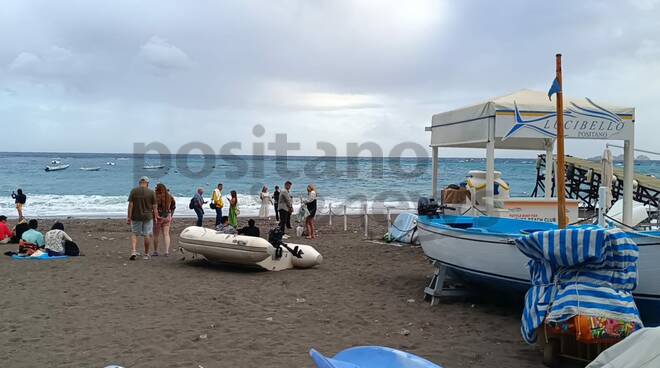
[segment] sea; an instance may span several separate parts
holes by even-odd
[[[238,193],[241,216],[257,215],[260,206],[259,193],[265,184],[272,193],[276,184],[282,187],[286,180],[293,182],[292,192],[295,203],[305,196],[308,183],[316,186],[319,199],[319,214],[327,214],[330,205],[334,214],[360,213],[366,204],[369,211],[383,213],[388,208],[395,212],[415,209],[419,196],[429,196],[431,191],[431,158],[307,157],[174,155],[168,156],[120,154],[46,153],[0,153],[0,213],[15,218],[16,213],[10,193],[20,187],[29,198],[24,210],[26,217],[63,218],[121,218],[126,216],[128,194],[142,176],[149,176],[152,188],[161,181],[177,199],[177,216],[194,216],[187,204],[198,187],[204,188],[207,198],[218,183],[223,183],[225,197],[232,189]],[[530,196],[534,188],[537,170],[536,159],[514,159],[496,158],[495,167],[509,184],[512,196]],[[439,182],[441,187],[462,182],[470,170],[485,170],[486,160],[477,158],[441,158],[439,166]],[[638,161],[635,172],[658,176],[660,173],[660,161]],[[71,165],[66,170],[47,172],[43,169],[53,161]],[[99,171],[82,171],[82,167],[100,167]],[[150,166],[164,166],[157,169],[144,169]]]

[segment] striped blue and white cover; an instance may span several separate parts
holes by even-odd
[[[532,343],[536,341],[536,329],[546,320],[552,322],[561,322],[578,315],[598,316],[626,321],[637,322],[641,327],[641,321],[632,294],[637,284],[637,270],[638,248],[625,232],[618,229],[591,229],[577,228],[572,229],[537,232],[516,240],[517,248],[531,259],[528,263],[532,285],[525,297],[525,308],[523,312],[521,332],[525,342]]]

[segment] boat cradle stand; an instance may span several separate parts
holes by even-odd
[[[440,262],[435,260],[431,261],[435,269],[434,274],[429,284],[424,291],[425,294],[424,299],[430,301],[431,306],[437,305],[443,299],[465,297],[471,295],[468,289],[454,285],[450,281],[445,287],[445,281],[451,280],[451,277],[448,277],[447,272],[447,267]]]

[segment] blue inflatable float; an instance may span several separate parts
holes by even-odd
[[[366,346],[362,347],[355,347],[344,350],[338,353],[332,358],[326,357],[314,349],[310,349],[310,356],[318,368],[442,368],[442,367],[422,358],[409,353],[385,347],[375,346]]]
[[[48,256],[48,254],[44,253],[44,254],[37,256],[26,256],[12,255],[12,259],[17,260],[50,260],[63,259],[67,259],[70,257],[68,256]]]

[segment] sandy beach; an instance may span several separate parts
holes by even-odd
[[[112,364],[128,367],[313,367],[307,351],[313,347],[329,355],[348,347],[359,345],[382,345],[405,350],[447,367],[541,367],[540,350],[523,343],[519,333],[519,311],[517,307],[472,300],[458,301],[431,307],[423,298],[423,290],[434,271],[419,247],[397,247],[363,240],[360,218],[350,218],[348,231],[344,232],[340,221],[329,227],[326,218],[319,218],[319,236],[317,240],[291,239],[296,242],[313,245],[324,255],[324,263],[315,269],[274,272],[258,272],[215,266],[188,253],[129,262],[128,226],[121,220],[65,220],[66,230],[79,244],[85,256],[62,261],[14,261],[7,257],[0,257],[0,277],[4,282],[0,306],[0,359],[3,367],[102,367]],[[174,219],[173,246],[177,245],[176,234],[192,223],[192,219]],[[375,239],[385,233],[384,220],[370,222],[371,237]],[[39,228],[46,229],[53,221],[44,221]],[[17,245],[1,245],[2,250],[14,249]],[[261,221],[262,234],[267,226]]]

